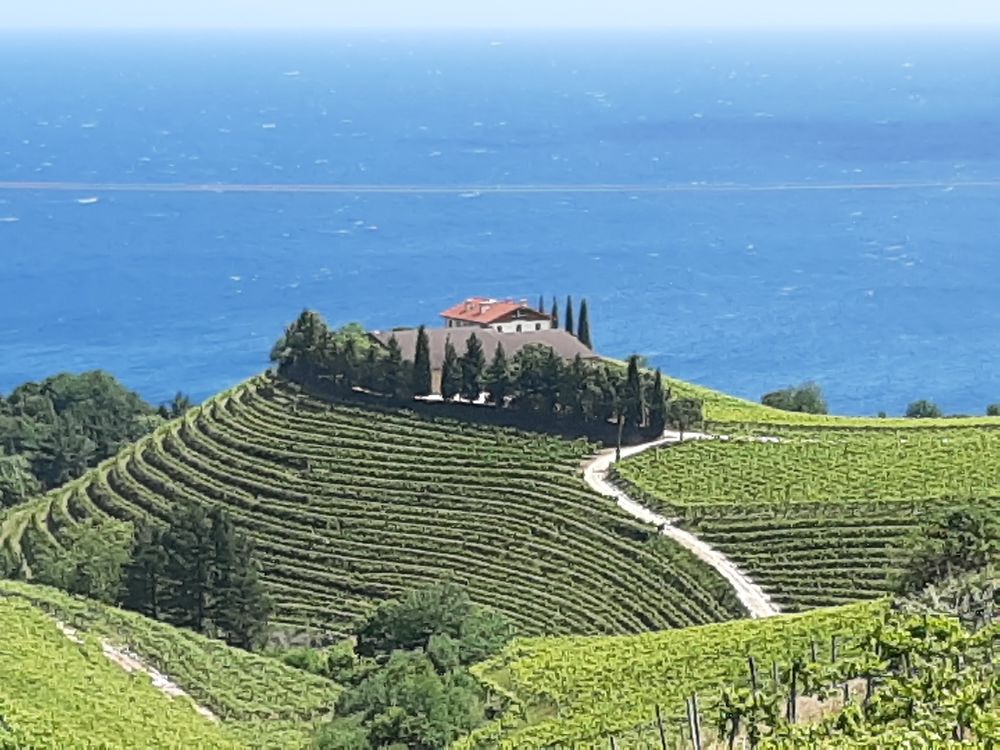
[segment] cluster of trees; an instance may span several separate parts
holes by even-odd
[[[579,313],[574,328],[574,308],[571,295],[566,297],[565,314],[563,321],[563,327],[565,331],[576,336],[588,348],[593,349],[590,327],[588,306],[586,298],[582,300],[579,309]],[[560,328],[559,308],[557,300],[554,296],[549,314],[552,319],[554,328]],[[544,298],[540,296],[538,302],[537,311],[546,314]]]
[[[190,400],[180,393],[168,404],[155,408],[105,372],[94,371],[81,374],[61,374],[42,381],[22,384],[6,397],[0,396],[0,508],[9,506],[78,477],[90,468],[161,424],[163,420],[179,416],[191,405]]]
[[[1000,557],[1000,525],[991,510],[971,505],[939,514],[922,526],[907,546],[907,553],[897,585],[899,592],[907,594],[918,592],[929,586],[977,572],[990,571]]]
[[[779,390],[764,395],[761,400],[762,404],[785,411],[818,414],[827,414],[827,404],[819,386],[811,381],[800,385]],[[911,402],[906,408],[905,417],[914,419],[939,418],[946,416],[936,404],[926,399]],[[1000,404],[989,404],[986,410],[986,416],[1000,416]],[[887,416],[885,412],[879,412],[878,417],[883,419]]]
[[[68,592],[114,604],[169,623],[225,640],[230,645],[250,650],[262,644],[266,636],[272,605],[259,578],[259,568],[251,542],[236,530],[226,513],[218,508],[207,509],[194,502],[180,502],[173,505],[166,526],[147,522],[137,525],[116,521],[97,522],[90,520],[66,527],[60,534],[61,547],[47,546],[30,551],[33,580],[60,588]]]
[[[386,602],[355,629],[353,637],[326,650],[296,649],[281,654],[286,663],[326,676],[346,687],[334,710],[335,719],[319,729],[313,746],[322,750],[373,750],[377,748],[408,748],[412,750],[435,750],[443,748],[494,716],[498,707],[490,706],[479,682],[468,672],[468,667],[498,652],[513,636],[512,626],[496,612],[473,604],[463,590],[450,584],[412,591],[400,599]]]
[[[541,426],[554,418],[594,424],[617,422],[624,428],[660,433],[669,424],[686,430],[702,422],[701,402],[694,399],[671,400],[659,370],[654,374],[642,370],[638,355],[630,358],[626,367],[604,361],[586,361],[579,357],[568,363],[549,346],[527,345],[509,358],[500,342],[488,360],[480,339],[473,332],[466,338],[461,355],[451,339],[445,346],[441,375],[441,396],[447,401],[479,402],[534,415]],[[432,393],[432,372],[428,335],[423,327],[419,328],[413,361],[405,360],[395,336],[383,347],[369,339],[355,323],[338,331],[330,330],[318,314],[305,310],[276,344],[271,354],[280,374],[308,386],[317,386],[344,395],[362,389],[402,403]]]

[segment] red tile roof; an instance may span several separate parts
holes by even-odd
[[[481,297],[472,297],[442,312],[441,316],[446,319],[458,320],[477,324],[486,325],[503,318],[522,308],[526,309],[535,314],[530,319],[539,319],[543,317],[547,317],[544,313],[540,313],[529,306],[526,300],[517,301],[511,300],[499,300]]]

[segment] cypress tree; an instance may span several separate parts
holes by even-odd
[[[557,300],[554,296],[550,315],[552,320],[552,329],[559,329],[559,317]]]
[[[441,395],[445,401],[449,401],[460,392],[462,385],[462,373],[456,350],[449,337],[446,341],[441,378]]]
[[[383,385],[381,375],[381,364],[379,360],[379,348],[373,344],[367,348],[361,376],[363,386],[371,391],[382,392]]]
[[[421,325],[418,329],[413,367],[413,381],[412,385],[414,393],[418,395],[429,395],[432,391],[432,379],[429,340],[425,327]]]
[[[577,337],[587,348],[592,348],[587,300],[583,299],[581,302],[578,322]]]
[[[543,295],[539,295],[537,309],[538,312],[544,314],[545,312],[545,308],[544,297]]]
[[[632,355],[628,361],[627,375],[624,390],[623,406],[626,422],[638,427],[642,426],[644,420],[645,412],[642,386],[637,355]]]
[[[490,395],[490,401],[498,407],[504,406],[506,396],[509,395],[513,384],[510,370],[502,344],[498,342],[491,362],[485,373],[485,383]]]
[[[650,431],[657,436],[661,435],[665,429],[667,420],[667,399],[663,384],[662,372],[657,368],[650,392],[649,401],[649,417]]]
[[[476,401],[482,393],[482,380],[485,363],[485,358],[482,345],[476,334],[472,333],[466,341],[466,351],[460,360],[461,380],[461,391],[462,397],[470,401]]]
[[[574,334],[573,309],[572,300],[571,296],[567,296],[566,307],[565,320],[564,322],[565,330],[571,334]]]
[[[168,586],[166,578],[168,557],[164,544],[164,532],[158,527],[146,521],[136,528],[135,544],[131,559],[126,568],[123,607],[158,620],[161,612],[161,600],[164,590]]]
[[[164,537],[164,544],[167,554],[167,575],[169,582],[166,599],[163,609],[167,620],[175,624],[203,632],[210,607],[210,598],[215,560],[215,549],[211,521],[202,505],[185,499],[172,507],[169,527]]]

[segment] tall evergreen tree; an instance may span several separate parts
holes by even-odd
[[[663,383],[662,372],[657,368],[653,381],[648,401],[649,417],[649,422],[650,430],[656,435],[660,435],[665,429],[667,421],[667,399]]]
[[[461,394],[463,398],[473,402],[482,394],[482,382],[485,363],[485,357],[482,345],[476,334],[472,333],[466,341],[466,350],[460,361],[461,377]]]
[[[623,406],[626,422],[638,427],[643,425],[645,414],[645,409],[642,385],[639,369],[639,359],[638,355],[632,355],[628,361],[626,380],[623,395]]]
[[[383,392],[382,368],[379,356],[379,348],[375,346],[369,346],[366,352],[361,374],[361,382],[364,387],[375,392]]]
[[[168,586],[167,577],[168,556],[164,544],[164,533],[161,528],[151,523],[145,522],[137,527],[135,535],[135,544],[130,562],[126,565],[123,607],[158,620],[161,614],[161,601]]]
[[[572,297],[567,295],[565,318],[564,322],[565,330],[571,334],[574,334],[574,323]]]
[[[550,316],[552,320],[552,329],[559,329],[559,318],[558,305],[557,301],[554,296],[553,299]]]
[[[167,554],[166,570],[169,584],[163,604],[165,619],[175,624],[203,632],[210,612],[210,602],[216,554],[211,518],[200,504],[186,500],[175,503],[172,507],[169,519],[169,527],[164,536],[164,544]]]
[[[593,348],[591,338],[588,309],[587,300],[583,299],[581,302],[578,322],[577,337],[583,344],[589,348]]]
[[[385,394],[393,398],[400,398],[404,392],[404,380],[405,376],[402,353],[397,338],[392,334],[386,346],[387,351],[383,364],[382,383]]]
[[[412,387],[415,394],[420,395],[429,395],[432,391],[432,377],[429,339],[425,328],[422,324],[418,329],[413,366],[413,380]]]
[[[266,632],[268,619],[272,610],[272,605],[259,579],[259,573],[250,541],[237,532],[228,516],[218,508],[211,512],[212,534],[215,551],[210,609],[211,620],[218,633],[231,645],[250,650],[261,641]]]
[[[462,373],[457,352],[449,337],[446,341],[441,376],[441,394],[444,400],[448,401],[458,395],[462,387]]]
[[[538,312],[544,314],[545,312],[545,308],[544,297],[543,295],[539,295],[537,309]]]
[[[502,344],[498,342],[491,362],[485,373],[485,385],[489,392],[490,401],[499,407],[503,407],[506,397],[511,391],[513,383],[509,365]]]

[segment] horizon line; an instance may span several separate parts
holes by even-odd
[[[791,182],[756,185],[736,183],[696,183],[646,184],[608,183],[576,184],[455,184],[451,185],[415,184],[291,183],[95,183],[82,182],[0,181],[0,191],[103,193],[135,192],[154,193],[239,193],[318,194],[338,193],[351,194],[444,194],[470,198],[488,194],[585,193],[701,193],[897,190],[930,189],[952,190],[963,188],[1000,188],[1000,179],[987,180],[946,180],[861,183],[825,183]]]
[[[0,33],[43,31],[63,32],[114,31],[161,31],[165,32],[196,31],[320,33],[334,31],[361,31],[384,32],[398,31],[443,32],[470,32],[595,31],[605,32],[720,31],[784,31],[903,30],[937,30],[1000,31],[1000,19],[985,21],[937,22],[933,21],[869,22],[846,22],[821,24],[773,21],[741,23],[715,23],[589,24],[498,25],[476,24],[396,24],[382,25],[378,24],[282,25],[245,25],[239,26],[211,25],[197,26],[161,24],[83,25],[66,26],[35,24],[11,26],[0,25]]]

